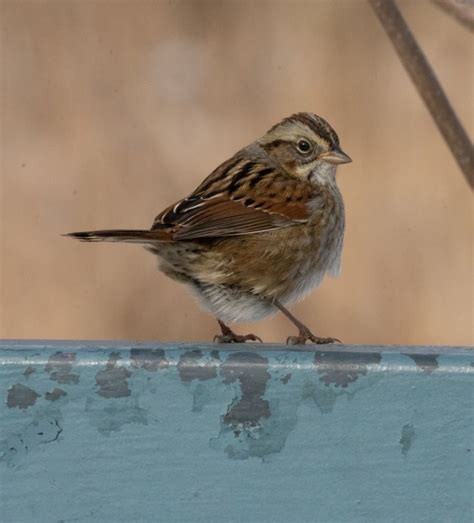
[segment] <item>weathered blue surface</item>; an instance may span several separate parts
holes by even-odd
[[[473,521],[473,394],[474,350],[464,349],[334,346],[324,352],[315,347],[293,352],[282,346],[180,346],[132,343],[10,342],[0,342],[0,518],[2,522],[135,521],[256,521],[260,522]]]

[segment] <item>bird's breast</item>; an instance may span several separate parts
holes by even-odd
[[[340,264],[343,244],[345,224],[345,211],[342,196],[335,184],[329,192],[324,209],[316,210],[310,221],[310,228],[314,237],[319,240],[319,247],[314,255],[315,266],[320,270],[327,272],[332,276],[337,276],[340,271]]]

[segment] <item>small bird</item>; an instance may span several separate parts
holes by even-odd
[[[72,237],[86,242],[103,241],[140,243],[158,258],[160,270],[173,279],[186,284],[210,313],[216,317],[222,332],[213,339],[221,343],[261,341],[255,334],[240,335],[233,332],[227,323],[258,320],[280,310],[298,329],[298,335],[287,337],[288,344],[303,344],[309,341],[319,344],[338,342],[336,338],[318,337],[287,310],[286,306],[297,302],[320,283],[326,273],[336,277],[339,272],[345,222],[343,198],[336,184],[336,165],[353,161],[340,149],[338,135],[324,119],[312,113],[301,112],[286,118],[272,128],[261,138],[241,150],[214,170],[190,195],[167,208],[157,216],[150,230],[104,230],[68,233]]]

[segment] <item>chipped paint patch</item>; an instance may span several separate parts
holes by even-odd
[[[416,438],[416,433],[413,424],[405,424],[402,428],[401,437],[399,441],[401,448],[401,452],[403,455],[407,455],[413,443]]]
[[[128,386],[127,380],[132,374],[129,370],[124,367],[118,367],[116,362],[122,358],[119,354],[114,352],[110,356],[105,369],[97,372],[96,377],[95,377],[98,388],[97,394],[106,398],[116,398],[130,396],[131,392]]]
[[[365,376],[368,371],[368,365],[380,364],[381,358],[381,353],[346,353],[334,351],[323,352],[317,351],[314,357],[314,363],[320,376],[320,380],[327,386],[332,384],[344,388],[357,380],[359,376]]]
[[[418,368],[422,369],[424,373],[429,374],[438,368],[438,360],[437,362],[438,355],[434,354],[425,354],[427,355],[419,354],[405,354],[413,360]]]
[[[62,384],[75,384],[79,383],[79,375],[71,372],[76,360],[76,354],[71,352],[64,352],[58,351],[49,357],[48,362],[45,368],[45,371],[50,374],[50,379]]]
[[[130,350],[130,351],[131,366],[135,368],[141,368],[151,372],[155,372],[159,369],[169,368],[169,363],[166,357],[163,349],[134,348]]]
[[[63,396],[65,396],[68,394],[63,389],[57,388],[53,388],[55,389],[51,392],[46,392],[45,395],[45,399],[48,401],[56,401]]]
[[[35,404],[37,399],[41,396],[37,392],[30,388],[18,383],[13,385],[8,389],[7,402],[7,408],[13,408],[26,409]]]
[[[221,374],[224,378],[223,383],[228,384],[232,383],[238,380],[240,384],[241,394],[241,398],[234,401],[225,415],[224,420],[225,423],[234,427],[236,432],[243,427],[256,426],[261,417],[266,418],[271,414],[268,401],[262,399],[265,392],[267,383],[271,377],[268,371],[268,360],[260,355],[251,353],[236,353],[230,355],[226,361],[222,364],[221,370]]]
[[[290,379],[292,375],[293,374],[289,373],[284,376],[280,378],[280,381],[284,384],[286,385]]]
[[[282,386],[280,378],[272,381],[267,359],[255,353],[234,353],[222,365],[220,374],[224,377],[224,384],[239,383],[240,393],[230,404],[225,415],[221,416],[221,425],[218,437],[210,439],[210,447],[225,453],[230,460],[245,460],[256,457],[264,461],[269,461],[285,447],[287,440],[297,423],[297,411],[301,400],[299,380],[294,381],[291,386]],[[275,386],[279,393],[275,396]],[[268,400],[263,397],[269,394]]]
[[[217,368],[221,363],[219,356],[218,351],[211,351],[210,356],[203,356],[202,350],[192,350],[182,354],[177,365],[177,368],[181,381],[186,382],[190,382],[196,379],[202,381],[209,380],[217,377]]]

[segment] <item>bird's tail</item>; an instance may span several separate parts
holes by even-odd
[[[116,230],[103,230],[76,232],[66,234],[63,236],[68,236],[86,242],[98,242],[105,241],[116,242],[139,243],[143,244],[167,241],[171,239],[165,230],[124,230],[118,229]]]

